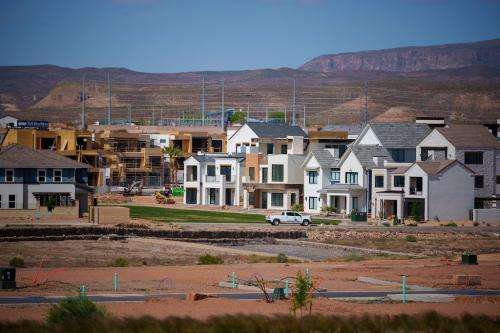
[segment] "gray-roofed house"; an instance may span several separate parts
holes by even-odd
[[[408,163],[412,163],[416,161],[416,147],[423,138],[431,131],[428,125],[419,123],[376,123],[369,124],[364,128],[354,144],[359,146],[366,145],[376,145],[384,147],[388,151],[395,162]]]
[[[500,144],[487,128],[481,125],[451,124],[445,127],[435,128],[423,138],[416,147],[417,161],[422,161],[457,160],[465,165],[475,173],[475,186],[474,190],[475,194],[475,208],[483,208],[498,207],[500,203]]]
[[[89,165],[80,163],[51,151],[43,150],[35,150],[17,145],[12,145],[1,148],[0,153],[0,209],[17,209],[46,211],[55,204],[54,214],[63,209],[69,217],[72,213],[76,218],[88,210],[89,195],[93,192],[87,185],[87,172]]]
[[[305,146],[304,140],[308,136],[299,126],[295,126],[284,124],[277,124],[261,122],[249,122],[242,126],[228,138],[227,151],[232,154],[237,153],[260,153],[265,155],[270,154],[303,154]]]
[[[184,204],[227,206],[239,206],[241,203],[240,197],[242,192],[242,187],[243,163],[245,159],[242,155],[215,153],[199,153],[190,155],[184,162]]]

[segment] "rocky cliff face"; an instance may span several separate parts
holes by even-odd
[[[474,43],[454,44],[424,47],[411,47],[350,53],[327,55],[320,56],[311,60],[300,67],[301,70],[320,72],[357,71],[361,70],[368,71],[409,72],[432,70],[460,68],[472,66],[486,66],[496,68],[500,68],[500,39],[492,40]]]

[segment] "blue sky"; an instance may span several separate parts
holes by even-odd
[[[344,1],[324,0],[51,0],[0,0],[0,65],[17,65],[50,64],[71,67],[126,67],[134,70],[150,72],[173,72],[199,70],[229,70],[286,67],[296,67],[316,56],[324,54],[407,46],[476,41],[500,37],[500,0],[348,0]]]

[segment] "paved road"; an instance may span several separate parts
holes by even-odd
[[[166,299],[170,298],[181,299],[186,299],[186,293],[166,293],[162,294],[126,294],[88,295],[90,300],[97,302],[141,302],[153,299]],[[389,295],[396,295],[402,293],[399,291],[327,291],[325,292],[316,292],[315,296],[319,297],[336,298],[367,297],[385,297]],[[0,297],[0,305],[33,304],[47,304],[56,303],[67,296],[14,296],[12,297]],[[419,291],[413,291],[408,294],[415,295],[444,295],[467,296],[500,296],[500,290],[468,290],[464,289],[456,290],[447,290]],[[211,296],[221,298],[244,300],[255,300],[264,298],[261,293],[253,292],[246,292],[244,293],[210,293]]]

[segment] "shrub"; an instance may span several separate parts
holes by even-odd
[[[50,308],[46,319],[47,325],[82,323],[89,322],[96,319],[103,318],[106,316],[105,310],[86,298],[73,297],[64,299],[56,305]]]
[[[19,256],[16,256],[10,259],[12,260],[9,261],[9,265],[13,267],[24,267],[25,265],[23,257]]]
[[[277,255],[276,259],[278,263],[286,263],[288,262],[288,258],[285,254],[281,253]]]
[[[392,225],[390,223],[386,222],[382,223],[382,225],[386,227],[390,227]]]
[[[129,263],[127,259],[123,258],[119,257],[121,258],[117,258],[112,262],[111,266],[116,267],[125,267],[129,266]]]
[[[247,115],[246,113],[241,111],[236,111],[238,112],[235,112],[231,115],[230,120],[231,123],[237,123],[244,124],[246,121]]]
[[[292,207],[292,210],[296,212],[302,212],[304,210],[304,206],[301,204],[296,203],[296,205],[295,203]]]
[[[198,264],[201,265],[210,265],[223,264],[223,260],[222,258],[217,256],[213,256],[209,254],[207,254],[200,256],[198,259]]]
[[[479,222],[473,222],[473,226],[479,226]]]
[[[450,222],[444,225],[446,227],[455,227],[459,226],[457,224],[453,222]]]
[[[352,253],[348,255],[344,258],[344,261],[348,261],[349,262],[353,261],[356,262],[362,261],[366,258],[365,257],[357,253]]]
[[[405,238],[406,241],[411,242],[416,242],[417,240],[417,238],[415,236],[411,235],[407,235]]]

